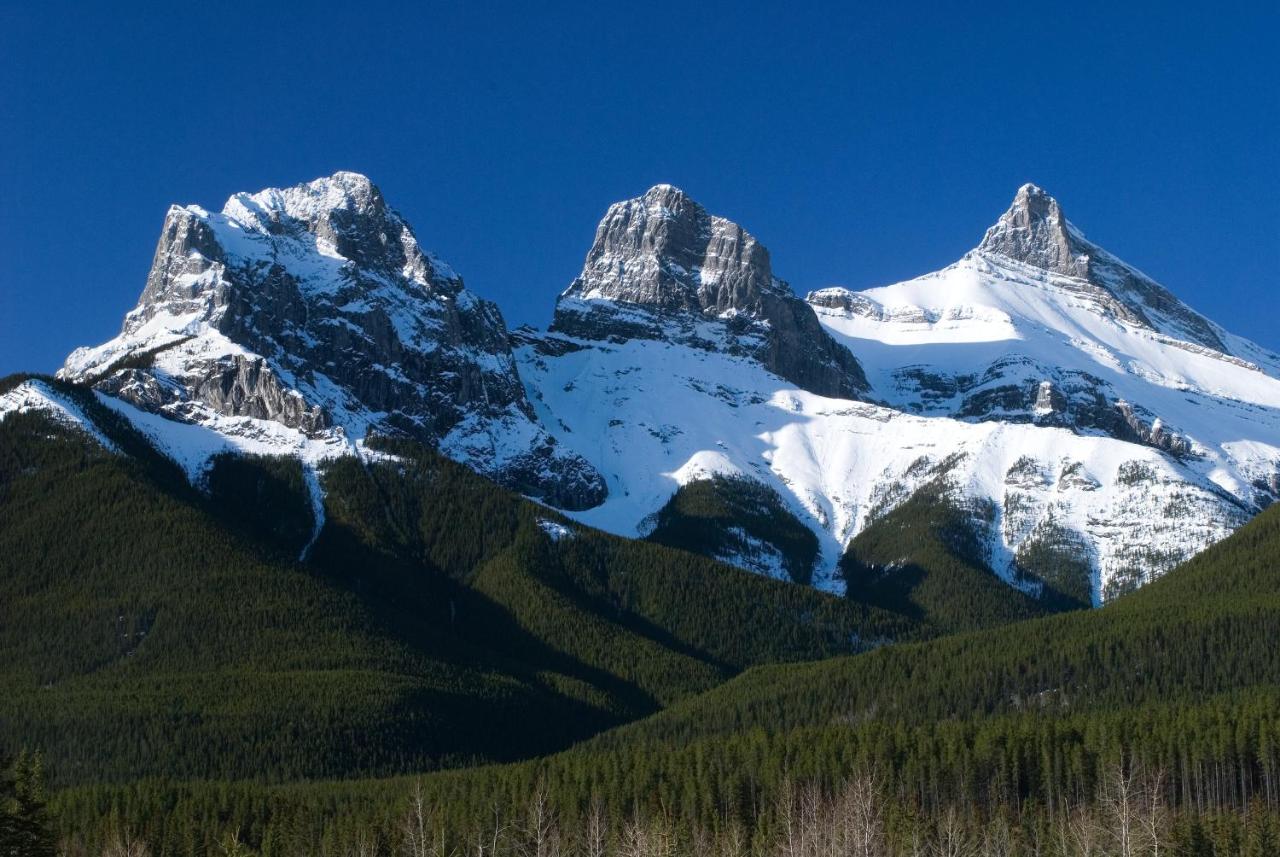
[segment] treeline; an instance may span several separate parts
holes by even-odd
[[[1043,839],[1078,815],[1097,819],[1119,770],[1127,776],[1158,773],[1143,793],[1161,808],[1167,831],[1202,832],[1218,850],[1188,854],[1242,854],[1215,837],[1248,831],[1249,818],[1280,813],[1280,689],[1272,688],[1201,702],[1074,714],[1038,711],[993,718],[975,717],[914,726],[869,722],[771,733],[761,730],[671,747],[635,745],[604,749],[587,745],[540,760],[504,766],[441,772],[413,781],[404,779],[267,786],[251,783],[170,783],[149,781],[117,787],[85,787],[59,792],[54,801],[60,830],[94,848],[125,829],[150,844],[156,854],[191,857],[229,832],[263,855],[337,854],[362,838],[391,850],[412,788],[432,807],[432,829],[451,831],[448,852],[492,825],[496,812],[507,824],[533,793],[568,830],[580,830],[595,810],[620,823],[629,818],[662,819],[685,833],[722,831],[727,822],[739,827],[751,854],[764,854],[785,817],[778,815],[798,782],[825,795],[836,795],[861,773],[874,772],[886,818],[905,819],[896,847],[951,814],[975,842],[997,820]]]
[[[1280,507],[1267,510],[1230,537],[1164,577],[1099,610],[1079,611],[921,643],[889,646],[867,654],[812,663],[764,666],[750,671],[709,692],[595,739],[602,745],[648,743],[672,746],[705,737],[759,729],[778,730],[879,719],[913,725],[951,718],[999,715],[1023,710],[1076,712],[1196,701],[1246,688],[1280,685],[1280,659],[1274,656],[1280,633]]]
[[[693,818],[670,806],[641,804],[618,808],[597,797],[587,797],[565,810],[546,781],[533,781],[521,793],[499,799],[467,821],[458,821],[450,807],[437,803],[422,782],[402,782],[393,802],[382,811],[340,816],[327,815],[322,800],[292,805],[287,816],[262,827],[244,827],[235,816],[206,817],[207,829],[169,827],[140,832],[114,817],[93,829],[62,836],[58,852],[69,857],[154,857],[216,855],[227,857],[633,857],[1115,857],[1271,857],[1280,852],[1280,810],[1259,798],[1242,807],[1194,809],[1171,802],[1168,773],[1129,757],[1106,765],[1093,791],[1054,810],[1036,804],[986,809],[962,802],[926,807],[900,797],[904,789],[879,768],[859,768],[833,784],[784,778],[772,799],[745,812],[727,812],[708,819]]]
[[[839,565],[849,598],[908,616],[944,634],[991,627],[1088,605],[1050,593],[1038,600],[1010,586],[992,572],[986,546],[995,511],[987,505],[962,501],[947,480],[954,458],[939,462],[917,461],[919,473],[933,477],[892,510],[872,509],[870,522],[848,545]],[[908,489],[903,486],[888,495],[897,499]]]
[[[798,584],[809,585],[819,556],[819,539],[788,508],[776,491],[753,479],[743,476],[715,475],[681,485],[654,517],[654,526],[647,540],[713,557],[742,556],[768,566],[771,557],[756,555],[763,551],[776,551],[780,572]]]

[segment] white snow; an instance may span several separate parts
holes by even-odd
[[[975,252],[943,271],[893,286],[846,294],[852,310],[814,306],[823,325],[861,360],[882,406],[819,397],[784,382],[753,361],[656,340],[632,340],[624,343],[578,342],[585,347],[553,358],[527,346],[516,351],[522,375],[544,425],[566,427],[559,439],[592,462],[608,478],[610,495],[604,504],[573,517],[615,533],[638,536],[679,485],[714,474],[748,475],[774,488],[820,538],[822,550],[816,585],[839,590],[832,573],[846,544],[879,513],[906,499],[922,482],[930,464],[957,458],[949,478],[966,502],[990,503],[995,515],[987,548],[991,566],[1014,585],[1013,556],[1030,535],[1051,522],[1083,537],[1095,567],[1095,600],[1113,579],[1147,563],[1155,574],[1228,534],[1253,513],[1253,481],[1280,473],[1280,371],[1265,351],[1241,339],[1224,337],[1247,361],[1175,339],[1169,333],[1120,322],[1065,277]],[[1153,426],[1189,438],[1196,454],[1181,462],[1156,449],[1093,433],[1030,425],[1040,408],[1004,416],[1018,423],[953,419],[957,398],[926,399],[899,381],[898,371],[907,366],[950,376],[977,375],[1012,357],[1001,379],[1048,383],[1034,374],[1036,365],[1084,370],[1111,384],[1117,397],[1156,415]],[[1006,485],[1007,473],[1023,458],[1046,476],[1036,486]],[[1151,478],[1129,484],[1120,475],[1126,466]],[[1148,546],[1159,550],[1159,559],[1141,556]],[[738,556],[735,563],[752,568],[755,560]]]
[[[1095,569],[1095,601],[1112,581],[1164,569],[1230,533],[1254,511],[1256,485],[1280,482],[1280,357],[1211,325],[1231,355],[1186,340],[1183,315],[1152,311],[1150,326],[1124,321],[1080,281],[976,250],[945,270],[867,291],[823,290],[849,308],[814,307],[823,326],[862,362],[878,405],[827,398],[798,389],[744,356],[758,330],[731,336],[716,318],[682,317],[675,336],[618,343],[578,341],[579,349],[548,357],[529,344],[517,349],[516,361],[539,423],[513,407],[497,415],[473,413],[441,440],[441,452],[491,474],[549,445],[548,430],[556,436],[555,454],[580,453],[606,477],[610,493],[604,504],[571,517],[619,534],[638,536],[680,485],[717,474],[751,477],[776,490],[793,513],[817,534],[822,549],[814,584],[838,591],[835,566],[852,537],[942,471],[961,503],[992,510],[986,550],[992,569],[1017,586],[1012,560],[1019,549],[1052,524],[1081,537]],[[182,259],[164,299],[130,312],[121,336],[97,348],[76,350],[64,367],[64,376],[94,381],[125,356],[154,351],[153,382],[176,385],[213,359],[258,358],[220,333],[213,297],[224,284],[225,265],[279,263],[297,278],[308,300],[332,303],[351,264],[324,235],[292,228],[288,220],[370,203],[372,187],[361,175],[345,173],[296,188],[235,195],[218,215],[193,206],[170,210],[174,224],[211,229],[226,258],[216,264],[194,252]],[[295,456],[303,460],[319,532],[323,513],[318,466],[337,455],[380,456],[362,444],[370,428],[389,415],[366,411],[319,366],[300,367],[281,354],[264,356],[288,393],[327,410],[336,428],[309,435],[272,421],[227,416],[189,400],[152,414],[104,395],[99,399],[127,417],[199,482],[213,456],[226,451]],[[1005,421],[958,419],[962,395],[911,381],[926,376],[973,385],[1023,384],[1051,399],[1058,370],[1090,373],[1162,431],[1189,440],[1193,454],[1179,461],[1156,449],[1100,435],[1030,424],[1053,414],[1051,404],[995,414]],[[356,320],[364,313],[382,311],[405,346],[427,353],[438,347],[439,308],[473,297],[432,283],[457,276],[435,257],[425,256],[429,271],[407,263],[402,278],[366,270],[371,286],[358,300],[343,297],[342,310]],[[560,312],[599,313],[647,327],[664,324],[663,313],[586,293],[561,296]],[[93,431],[83,415],[36,381],[0,398],[0,415],[38,406]],[[785,577],[777,550],[742,539],[749,548],[724,559],[763,573]],[[662,268],[701,278],[714,272],[676,270],[652,252],[616,275],[643,286]],[[477,369],[505,374],[512,369],[504,353],[467,352]],[[401,237],[408,258],[422,258],[407,227]],[[696,339],[726,344],[718,351],[675,344]],[[564,526],[544,519],[538,525],[556,539]],[[379,366],[390,379],[404,378],[398,365]],[[347,333],[363,330],[349,319],[335,319]],[[605,219],[626,213],[615,205]]]
[[[729,527],[726,532],[737,542],[734,548],[719,553],[714,558],[720,561],[743,568],[774,579],[787,581],[791,579],[786,569],[784,556],[778,548],[760,539],[753,537],[740,527]]]
[[[539,528],[554,542],[558,542],[564,539],[573,538],[573,532],[570,528],[558,522],[547,519],[539,519],[537,523]]]

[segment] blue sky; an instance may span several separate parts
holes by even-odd
[[[232,192],[292,184],[345,168],[369,174],[413,225],[422,243],[453,265],[476,292],[498,301],[511,324],[547,322],[555,296],[577,273],[604,208],[662,181],[679,185],[712,210],[741,222],[771,249],[776,272],[801,292],[829,284],[872,287],[942,267],[973,246],[1026,180],[1046,187],[1087,234],[1229,328],[1280,350],[1280,95],[1275,53],[1280,4],[990,3],[922,9],[909,4],[739,4],[637,3],[531,4],[344,4],[191,4],[86,8],[0,1],[0,372],[55,369],[69,349],[112,337],[140,293],[166,208],[175,201],[218,208]]]

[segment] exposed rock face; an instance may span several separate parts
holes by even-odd
[[[437,445],[509,486],[567,508],[586,508],[601,501],[606,491],[603,479],[581,457],[561,452],[537,423],[513,360],[503,319],[496,305],[470,294],[454,271],[422,250],[407,223],[387,205],[378,189],[364,175],[342,172],[305,185],[232,196],[220,215],[190,205],[169,210],[144,293],[116,339],[98,348],[78,350],[69,357],[62,376],[94,383],[103,391],[175,417],[198,421],[202,408],[223,416],[273,420],[308,433],[339,431],[359,437],[371,430],[399,432]]]
[[[752,355],[779,376],[813,393],[844,398],[859,398],[869,389],[858,361],[823,330],[812,309],[794,295],[786,283],[773,277],[768,250],[736,223],[710,214],[678,188],[660,184],[639,198],[612,205],[599,226],[581,274],[560,297],[552,330],[585,339],[634,338],[671,339],[718,350]]]
[[[1066,219],[1057,200],[1033,184],[1025,184],[1019,189],[1010,208],[986,233],[976,251],[1005,257],[1037,268],[1083,281],[1075,286],[1118,317],[1129,323],[1163,331],[1226,354],[1231,354],[1216,325],[1186,306],[1173,295],[1148,277],[1091,242]]]
[[[1035,185],[1026,184],[1019,189],[1011,206],[986,233],[978,249],[984,252],[995,253],[1047,270],[1082,279],[1089,277],[1089,254],[1072,240],[1066,220],[1057,201]]]

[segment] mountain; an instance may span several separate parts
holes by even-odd
[[[502,483],[564,508],[587,508],[604,498],[604,482],[585,460],[563,452],[534,418],[511,354],[505,323],[496,305],[472,295],[449,266],[422,250],[410,227],[365,176],[343,172],[296,187],[233,195],[219,214],[192,205],[169,209],[145,288],[119,335],[105,344],[71,353],[58,377],[88,385],[146,412],[205,428],[206,443],[172,449],[196,476],[215,448],[237,448],[260,453],[289,452],[314,461],[354,452],[371,432],[411,437],[432,444]]]
[[[917,527],[952,557],[945,564],[986,570],[1034,598],[1096,604],[1147,581],[1230,533],[1278,495],[1280,475],[1280,358],[1216,326],[1136,270],[1085,239],[1045,192],[1028,184],[975,250],[947,269],[909,282],[862,292],[830,287],[807,296],[823,332],[804,327],[789,349],[828,354],[832,338],[857,358],[857,383],[827,386],[736,343],[727,332],[739,317],[766,318],[752,301],[773,280],[759,242],[723,218],[707,216],[682,193],[664,185],[607,211],[581,274],[561,297],[549,332],[517,331],[516,360],[542,423],[602,472],[610,489],[603,504],[574,513],[581,520],[627,536],[649,534],[680,487],[728,476],[705,490],[719,492],[746,479],[762,486],[780,531],[797,521],[817,535],[820,551],[809,570],[779,559],[786,546],[743,535],[732,521],[708,522],[720,535],[699,540],[716,556],[837,591],[855,581],[860,592],[899,590],[898,603],[930,572],[890,530],[910,534],[916,517],[942,509],[949,525]]]
[[[368,457],[368,438],[385,435],[421,441],[502,484],[610,532],[681,547],[768,575],[862,598],[918,617],[950,610],[946,628],[975,627],[1048,608],[1097,604],[1142,584],[1230,533],[1280,494],[1280,357],[1220,328],[1140,272],[1086,239],[1047,193],[1028,184],[972,251],[954,265],[911,281],[863,291],[827,287],[800,299],[773,271],[768,251],[754,235],[668,184],[608,207],[580,272],[559,297],[549,329],[508,331],[496,306],[471,294],[448,266],[421,250],[410,228],[363,175],[340,173],[292,188],[234,195],[218,215],[193,206],[170,209],[144,293],[115,340],[71,354],[59,377],[91,386],[199,481],[213,457],[228,450],[301,458],[319,531],[324,505],[319,463],[345,456]],[[992,575],[1022,594],[989,588]],[[976,592],[1003,592],[1005,608]]]
[[[880,396],[891,405],[914,413],[1061,426],[1157,447],[1183,459],[1209,458],[1233,468],[1245,481],[1223,485],[1234,494],[1260,506],[1276,497],[1277,460],[1273,454],[1251,455],[1219,448],[1224,441],[1274,432],[1273,410],[1280,401],[1280,357],[1229,333],[1191,309],[1145,275],[1090,242],[1065,219],[1058,202],[1033,185],[1026,185],[975,250],[945,270],[911,281],[858,293],[833,287],[808,295],[829,331],[866,356]],[[1219,411],[1229,422],[1225,431],[1212,431]],[[1197,419],[1197,411],[1215,416]]]

